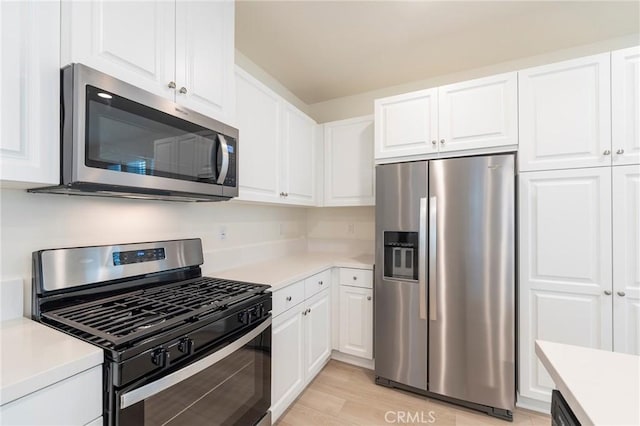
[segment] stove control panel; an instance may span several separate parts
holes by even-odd
[[[151,261],[164,260],[166,256],[164,248],[152,248],[150,249],[146,249],[129,251],[113,252],[112,256],[114,266],[117,266]]]

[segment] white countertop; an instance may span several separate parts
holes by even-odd
[[[536,345],[536,354],[551,376],[559,390],[582,425],[640,425],[640,356],[619,353],[537,340]]]
[[[20,318],[0,322],[0,406],[93,367],[103,362],[103,350],[100,348],[26,318]]]
[[[280,258],[227,270],[215,272],[214,277],[272,285],[272,290],[276,290],[332,267],[340,267],[372,270],[374,261],[372,254],[353,257],[327,253],[308,253],[299,255]]]

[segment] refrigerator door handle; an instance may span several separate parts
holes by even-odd
[[[435,196],[431,196],[429,202],[429,314],[430,320],[435,321],[437,320],[437,313],[436,309],[437,305],[436,301],[437,279],[437,221],[437,199]]]
[[[419,311],[420,319],[427,320],[426,293],[426,249],[427,245],[426,241],[427,235],[427,198],[425,197],[420,198],[420,207],[418,245],[418,272],[419,294]]]

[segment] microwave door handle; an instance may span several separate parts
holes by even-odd
[[[222,165],[220,171],[218,175],[217,184],[223,185],[227,175],[228,171],[229,163],[229,159],[228,146],[225,138],[223,134],[218,134],[218,138],[220,143],[220,147],[222,154]]]

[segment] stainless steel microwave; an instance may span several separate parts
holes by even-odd
[[[71,64],[61,70],[61,183],[57,186],[33,189],[29,191],[78,195],[89,195],[183,201],[216,201],[227,200],[238,195],[238,130],[211,118],[185,108],[165,98],[148,92],[83,65]]]

